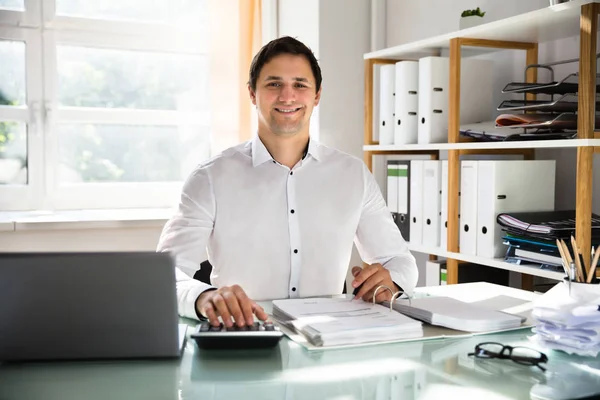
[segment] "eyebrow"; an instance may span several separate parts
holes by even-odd
[[[282,81],[283,79],[282,77],[276,76],[267,76],[265,80],[266,81]],[[293,80],[298,82],[309,83],[309,81],[307,78],[301,77],[294,77]]]

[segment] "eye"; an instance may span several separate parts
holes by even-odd
[[[271,82],[266,85],[269,87],[277,87],[281,85],[279,82]]]
[[[307,88],[307,86],[301,83],[296,83],[296,87],[301,88]]]

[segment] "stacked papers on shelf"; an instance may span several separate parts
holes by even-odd
[[[301,334],[312,344],[316,346],[332,346],[395,340],[423,337],[422,323],[380,305],[358,300],[354,300],[346,298],[307,298],[305,299],[286,299],[273,301],[273,317],[279,322],[292,327],[297,332]]]

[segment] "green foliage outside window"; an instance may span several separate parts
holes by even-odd
[[[8,148],[15,143],[17,139],[19,139],[15,133],[17,125],[17,122],[12,122],[0,121],[0,159],[7,158],[8,154]],[[1,91],[0,93],[0,105],[11,106],[17,105],[15,101],[9,101],[6,97]],[[26,160],[22,157],[20,157],[24,165],[26,164]]]

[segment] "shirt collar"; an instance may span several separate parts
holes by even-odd
[[[251,145],[252,145],[252,155],[251,153],[252,159],[253,167],[260,165],[268,161],[272,160],[272,157],[262,142],[257,134],[253,137]]]
[[[252,159],[253,167],[255,167],[273,159],[271,155],[266,148],[260,139],[258,135],[255,135],[252,140],[251,144],[252,152]],[[303,160],[309,155],[319,162],[320,158],[318,142],[314,139],[310,137],[308,148],[306,152],[305,156],[303,156]]]

